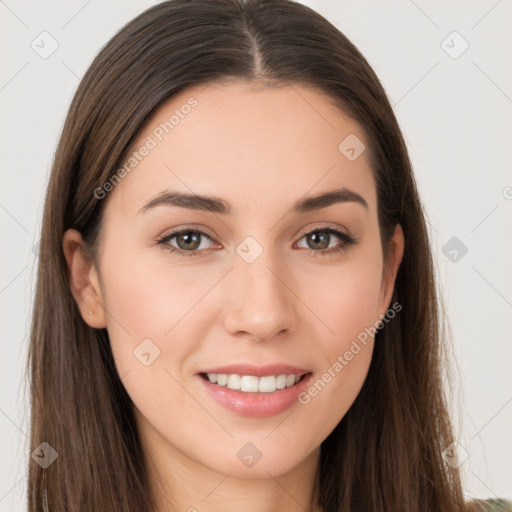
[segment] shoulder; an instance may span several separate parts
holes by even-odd
[[[484,500],[480,499],[476,499],[468,503],[468,512],[512,512],[512,501],[507,500],[503,499],[488,499]]]

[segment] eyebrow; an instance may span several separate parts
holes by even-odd
[[[164,191],[152,199],[140,209],[139,214],[157,206],[164,205],[176,206],[186,208],[221,214],[230,215],[232,211],[230,204],[224,200],[217,197],[206,196],[194,194],[188,194],[172,191]],[[365,199],[357,193],[345,188],[335,190],[323,193],[317,196],[304,198],[296,202],[292,208],[291,212],[296,213],[304,213],[321,209],[337,203],[347,203],[352,202],[361,205],[368,210],[368,205]]]

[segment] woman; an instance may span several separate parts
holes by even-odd
[[[357,49],[331,24],[312,10],[285,0],[173,0],[151,8],[126,25],[97,55],[73,98],[56,154],[46,198],[30,350],[32,408],[29,510],[214,511],[426,511],[497,510],[507,504],[493,501],[465,504],[442,384],[442,337],[437,307],[437,294],[425,220],[402,134],[379,80]]]

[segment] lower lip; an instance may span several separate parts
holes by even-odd
[[[244,416],[253,417],[265,417],[274,415],[284,411],[298,401],[298,395],[308,387],[312,374],[308,373],[298,383],[293,386],[272,392],[268,393],[257,392],[244,392],[230,389],[225,386],[221,386],[212,383],[208,380],[198,375],[198,377],[203,383],[206,389],[217,402],[229,410]]]

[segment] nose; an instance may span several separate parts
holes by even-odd
[[[243,261],[238,262],[230,275],[227,305],[223,314],[223,321],[225,329],[234,336],[250,338],[260,341],[271,340],[285,333],[290,333],[296,330],[298,317],[296,309],[298,300],[293,291],[293,283],[289,282],[291,278],[276,265],[274,260],[264,254],[251,264]]]

